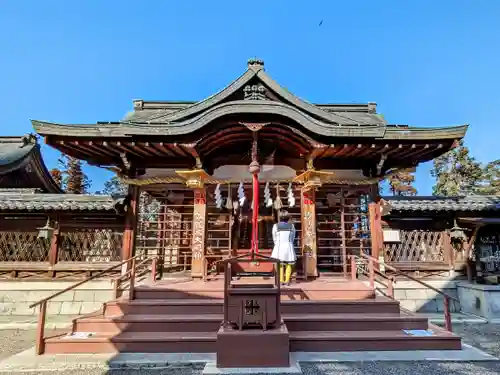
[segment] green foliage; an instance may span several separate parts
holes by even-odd
[[[388,177],[389,188],[394,196],[413,196],[417,194],[417,189],[413,185],[415,181],[415,177],[413,173],[407,170],[402,170],[393,174]]]
[[[500,159],[487,163],[483,170],[483,175],[481,183],[477,190],[479,194],[490,195],[500,195]]]
[[[112,177],[110,177],[112,178],[105,182],[104,187],[103,193],[107,195],[123,195],[127,194],[128,190],[128,185],[122,183],[116,175]]]
[[[433,195],[448,196],[460,196],[470,194],[480,193],[480,188],[481,182],[484,178],[484,171],[480,163],[475,160],[470,154],[469,150],[461,140],[457,147],[439,157],[434,160],[434,165],[431,171],[431,175],[436,178],[436,183],[433,188]]]

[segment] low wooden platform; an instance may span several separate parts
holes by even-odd
[[[282,300],[330,300],[334,299],[351,300],[374,298],[375,294],[373,290],[360,281],[350,281],[343,279],[333,279],[301,281],[294,282],[291,286],[283,286],[281,292]],[[170,281],[160,281],[152,285],[144,285],[136,287],[136,299],[150,299],[173,298],[179,299],[186,298],[213,298],[222,299],[224,289],[223,280],[217,280],[203,281],[199,280],[174,282]],[[243,278],[233,281],[234,284],[263,283],[261,284],[269,283],[269,280],[252,278]]]
[[[154,352],[185,352],[200,353],[217,351],[217,334],[223,318],[223,290],[222,281],[217,280],[204,283],[200,281],[162,282],[136,287],[135,300],[121,299],[104,303],[102,311],[74,320],[72,333],[93,333],[88,337],[68,336],[64,334],[50,337],[45,340],[46,353]],[[376,296],[372,290],[362,283],[342,280],[317,280],[310,282],[302,282],[283,288],[281,295],[282,317],[289,333],[290,351],[322,351],[403,350],[427,350],[431,349],[456,350],[461,348],[461,338],[428,323],[427,319],[400,312],[399,303],[386,297]],[[414,336],[404,330],[429,331],[427,336]],[[239,280],[242,284],[248,280]]]

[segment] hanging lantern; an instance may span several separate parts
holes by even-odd
[[[48,239],[50,239],[51,238],[54,231],[54,227],[53,229],[50,225],[50,218],[47,218],[47,222],[46,222],[45,226],[41,227],[42,228],[37,228],[39,232],[37,238]]]
[[[467,237],[465,233],[464,234],[464,229],[458,226],[457,223],[456,219],[454,219],[454,226],[451,228],[450,233],[451,240],[455,242],[463,242],[467,241]]]

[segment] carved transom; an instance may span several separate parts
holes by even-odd
[[[244,92],[244,99],[247,100],[266,100],[266,89],[263,85],[259,84],[257,85],[249,85],[245,86],[243,90]]]

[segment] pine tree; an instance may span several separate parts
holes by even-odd
[[[128,186],[127,185],[122,183],[116,175],[115,175],[105,182],[104,186],[103,193],[109,195],[123,195],[127,194],[128,190]]]
[[[436,178],[436,183],[433,187],[433,194],[444,196],[458,196],[477,193],[479,191],[480,183],[483,177],[483,170],[478,162],[471,156],[468,148],[464,144],[461,140],[457,147],[451,150],[434,160],[434,165],[431,171],[431,175]]]
[[[417,189],[412,185],[415,181],[415,177],[413,173],[408,170],[402,170],[393,174],[388,177],[389,187],[390,190],[394,196],[413,196],[417,194]]]
[[[500,159],[493,161],[488,163],[483,169],[483,174],[481,184],[478,190],[478,194],[495,195],[500,195]]]

